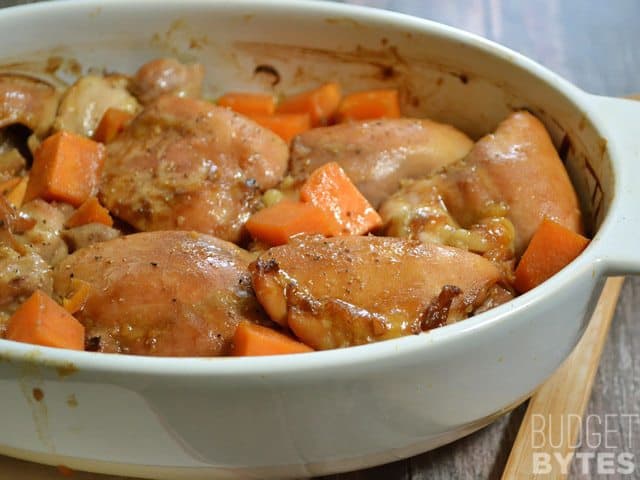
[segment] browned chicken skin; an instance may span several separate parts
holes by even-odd
[[[49,130],[54,120],[59,99],[59,93],[55,87],[41,80],[18,74],[0,74],[0,128],[13,124],[21,124],[27,127],[40,137],[44,136]]]
[[[291,173],[296,181],[303,182],[313,170],[326,163],[334,161],[338,162],[363,194],[375,208],[387,197],[397,190],[402,179],[427,176],[443,166],[463,158],[473,146],[473,142],[465,135],[451,126],[438,123],[425,119],[410,119],[404,118],[348,123],[310,130],[300,135],[293,141],[290,162]]]
[[[132,91],[143,104],[148,104],[163,95],[168,94],[184,97],[198,98],[200,96],[204,74],[204,67],[199,64],[183,64],[173,58],[159,58],[145,64],[138,70],[133,79]]]
[[[488,290],[499,279],[499,271],[487,259],[459,249],[395,238],[357,236],[326,239],[318,236],[295,237],[286,245],[270,249],[249,266],[257,298],[273,320],[288,327],[305,343],[316,349],[326,349],[350,346],[406,335],[465,318],[484,302]]]
[[[288,147],[279,137],[249,120],[225,108],[217,107],[207,102],[165,95],[147,107],[108,147],[108,153],[103,172],[100,199],[111,212],[140,230],[163,230],[170,229],[195,230],[232,241],[239,241],[246,221],[254,209],[261,190],[273,187],[280,181],[287,167]]]
[[[464,160],[448,166],[430,178],[408,182],[382,205],[380,211],[385,227],[386,234],[437,242],[464,248],[503,261],[521,254],[542,220],[547,217],[579,232],[583,231],[576,193],[552,143],[542,124],[528,112],[516,112],[501,123],[496,132],[481,139]]]
[[[214,356],[228,353],[232,336],[240,320],[261,320],[261,310],[253,294],[247,267],[253,257],[246,251],[230,243],[199,233],[174,231],[135,234],[83,248],[71,255],[54,270],[54,291],[62,297],[69,296],[78,280],[90,284],[90,295],[84,307],[76,316],[85,325],[87,339],[99,337],[99,351],[162,356]]]
[[[456,165],[438,177],[439,187],[447,206],[453,217],[466,227],[487,216],[486,210],[497,203],[505,203],[508,207],[507,217],[515,228],[515,251],[518,256],[522,253],[545,216],[579,233],[583,231],[582,221],[577,196],[566,171],[545,128],[539,120],[527,112],[515,112],[500,124],[495,132],[480,139],[462,164]]]

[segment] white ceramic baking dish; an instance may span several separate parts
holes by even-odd
[[[153,2],[75,0],[0,10],[0,41],[4,62],[22,62],[10,68],[33,68],[25,59],[41,60],[53,55],[77,59],[81,65],[130,72],[152,57],[172,55],[206,64],[210,96],[232,88],[289,92],[335,79],[351,90],[383,85],[400,86],[406,113],[452,123],[475,137],[492,130],[511,109],[528,108],[545,122],[566,161],[594,236],[591,244],[577,260],[541,286],[500,307],[460,323],[420,335],[360,347],[295,356],[263,358],[146,358],[57,350],[0,340],[0,453],[30,460],[86,470],[159,478],[268,477],[307,476],[354,469],[414,455],[453,440],[479,428],[522,401],[555,370],[579,339],[605,278],[609,274],[639,272],[640,252],[636,246],[640,228],[636,183],[640,177],[640,136],[634,131],[640,108],[633,102],[590,95],[520,55],[475,36],[439,24],[387,12],[335,4],[279,0],[270,2],[174,0]],[[270,66],[279,72],[279,83],[271,72]]]

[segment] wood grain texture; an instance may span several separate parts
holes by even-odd
[[[615,277],[607,280],[586,332],[572,353],[555,373],[531,398],[526,412],[502,475],[503,480],[534,478],[538,479],[563,480],[567,477],[568,470],[567,465],[574,451],[581,434],[582,419],[591,394],[594,381],[621,289],[624,281],[624,277]],[[535,469],[534,454],[551,457],[557,453],[561,455],[562,461],[549,463],[550,469],[541,474]]]
[[[636,24],[640,14],[640,3],[636,0],[617,0],[613,2],[588,2],[581,0],[541,0],[525,2],[517,0],[450,0],[446,2],[426,0],[350,0],[345,2],[384,8],[427,18],[469,31],[498,42],[535,60],[587,91],[604,95],[619,96],[640,92],[640,30]],[[640,278],[628,278],[624,285],[605,347],[585,418],[594,419],[589,425],[592,435],[605,435],[605,423],[596,421],[608,415],[613,419],[640,412],[640,323],[637,318],[640,307]],[[332,480],[405,478],[410,479],[438,479],[459,478],[500,479],[526,406],[521,406],[485,429],[457,442],[402,462],[379,468],[373,468],[363,472],[331,476]],[[620,445],[619,450],[635,454],[636,473],[623,477],[640,479],[640,425],[621,423],[607,434],[609,445]],[[597,474],[594,460],[584,472],[578,462],[573,462],[569,478],[582,480],[606,478]],[[598,448],[591,448],[585,443],[578,452],[609,453],[603,442]]]
[[[348,0],[347,2],[398,11],[439,21],[480,35],[503,44],[532,58],[589,92],[614,96],[619,96],[640,91],[640,27],[640,0],[614,0],[610,2],[575,0],[385,0]],[[356,480],[499,479],[502,473],[525,410],[524,404],[482,430],[454,443],[411,459],[353,473],[324,477],[333,480]],[[640,278],[632,278],[625,281],[586,414],[598,416],[640,413],[640,322],[637,318],[640,310]],[[636,454],[636,473],[620,479],[640,479],[640,425],[636,424],[631,428],[621,423],[616,434],[610,434],[612,443],[617,441],[621,448]],[[53,468],[7,459],[5,465],[13,465],[23,476],[7,476],[0,468],[0,479],[63,479]],[[617,477],[582,473],[575,462],[572,467],[570,478],[582,480]],[[79,480],[115,480],[119,477],[76,473],[73,478]],[[31,0],[0,0],[0,7],[31,2]],[[594,450],[585,445],[578,451],[606,452],[602,445]],[[604,434],[605,425],[593,424],[594,433]]]
[[[533,59],[589,92],[619,97],[640,91],[640,30],[637,24],[640,14],[640,3],[636,0],[616,0],[612,2],[589,2],[581,0],[539,0],[535,1],[503,0],[350,0],[346,2],[383,8],[427,18],[475,33],[511,48]],[[624,285],[605,347],[585,417],[594,420],[589,423],[590,434],[605,436],[605,422],[598,423],[597,419],[622,419],[622,415],[639,414],[640,407],[640,278],[628,278]],[[407,478],[412,479],[444,479],[457,478],[500,479],[526,406],[521,406],[485,429],[457,442],[402,462],[376,468],[356,473],[331,476],[332,480]],[[584,442],[577,452],[609,453],[613,450],[635,453],[636,472],[619,478],[640,480],[640,424],[621,422],[607,433],[609,447],[618,445],[619,449],[607,449],[603,441],[597,448],[591,448]],[[568,478],[583,480],[618,477],[597,475],[594,460],[585,471],[574,461]]]

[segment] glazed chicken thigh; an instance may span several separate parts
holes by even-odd
[[[163,96],[145,108],[124,132],[108,145],[108,153],[103,172],[100,199],[113,214],[142,231],[171,229],[194,230],[210,234],[229,241],[240,241],[245,221],[254,210],[261,190],[273,187],[280,181],[287,167],[288,152],[286,144],[272,132],[225,108],[215,106],[208,102],[172,96]]]
[[[582,220],[575,191],[548,134],[539,120],[527,112],[515,112],[501,123],[495,133],[486,136],[479,140],[464,160],[448,166],[428,179],[405,182],[402,188],[382,205],[380,212],[384,222],[386,234],[428,240],[469,249],[478,253],[484,253],[492,249],[502,249],[502,259],[510,250],[515,256],[520,256],[544,218],[549,218],[578,233],[582,233]]]
[[[528,112],[515,112],[500,124],[494,134],[487,135],[478,141],[465,160],[465,167],[451,169],[451,175],[443,174],[439,179],[444,200],[452,214],[464,225],[472,224],[477,219],[486,216],[483,210],[486,206],[496,202],[504,202],[508,207],[507,217],[513,223],[516,233],[515,248],[518,255],[524,251],[534,233],[544,218],[551,219],[578,233],[583,231],[582,220],[577,197],[568,175],[548,134],[541,122]]]
[[[140,233],[92,245],[77,251],[56,267],[54,274],[54,291],[62,298],[69,297],[78,284],[84,282],[89,285],[89,295],[83,308],[76,315],[86,329],[86,337],[98,343],[100,351],[162,356],[218,356],[229,352],[231,339],[238,323],[243,320],[257,321],[262,318],[261,310],[253,294],[247,268],[253,257],[247,252],[233,244],[205,235],[192,232],[173,231]]]
[[[327,349],[367,343],[414,333],[465,318],[485,300],[488,291],[499,279],[499,270],[487,260],[477,255],[459,249],[395,238],[353,236],[327,239],[317,236],[305,236],[293,239],[286,245],[270,249],[251,264],[252,281],[258,299],[273,320],[291,329],[300,340],[315,349]]]
[[[291,174],[297,182],[302,182],[319,166],[333,161],[337,162],[375,209],[387,197],[397,190],[402,179],[424,177],[444,166],[463,158],[474,145],[466,135],[452,127],[425,119],[411,119],[405,118],[347,123],[310,130],[298,136],[292,144],[290,166]]]

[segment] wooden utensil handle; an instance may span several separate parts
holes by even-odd
[[[513,480],[543,478],[547,480],[560,480],[566,478],[582,423],[582,418],[589,400],[594,380],[620,292],[624,281],[624,277],[614,277],[607,280],[588,327],[578,345],[559,369],[532,397],[512,449],[502,476],[502,480]],[[537,459],[552,459],[543,470],[536,463]]]

